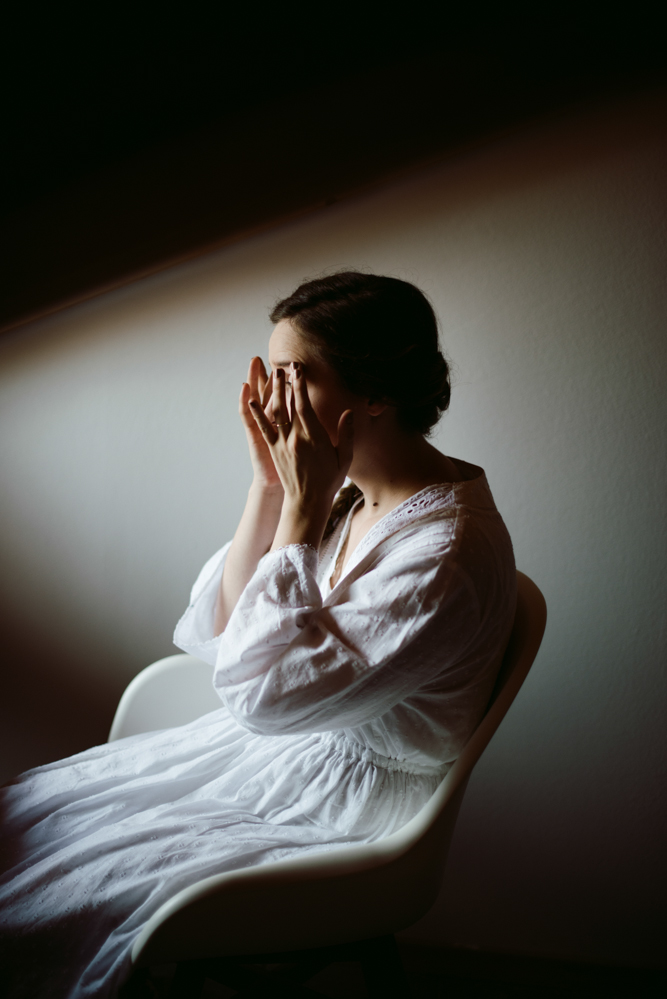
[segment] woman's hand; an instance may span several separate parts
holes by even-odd
[[[291,543],[307,543],[318,549],[334,496],[343,483],[352,461],[353,449],[353,415],[351,409],[343,412],[338,423],[338,443],[335,447],[312,407],[300,365],[294,362],[291,366],[291,400],[287,401],[284,370],[279,368],[274,375],[271,402],[263,407],[257,399],[249,399],[249,407],[269,452],[285,493],[280,521],[273,545],[274,549]]]
[[[244,381],[239,399],[239,413],[245,428],[254,476],[254,485],[260,488],[275,491],[282,491],[281,482],[268,446],[249,406],[256,403],[269,420],[272,419],[272,401],[273,375],[268,376],[261,357],[253,357],[250,362],[247,382]]]
[[[239,401],[239,412],[245,428],[254,474],[246,505],[226,560],[214,610],[214,634],[218,635],[224,630],[240,596],[256,569],[259,561],[271,548],[280,519],[284,493],[282,485],[269,448],[249,406],[255,404],[266,419],[272,419],[272,379],[268,377],[263,363],[259,357],[252,357],[247,380],[243,385]]]

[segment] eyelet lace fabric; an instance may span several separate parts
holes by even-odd
[[[221,636],[213,635],[213,610],[229,544],[212,556],[201,571],[174,637],[177,646],[210,664],[220,708],[184,726],[122,739],[28,772],[1,790],[0,939],[9,980],[7,999],[111,999],[128,972],[133,942],[153,913],[180,890],[211,875],[285,858],[375,841],[402,827],[428,800],[473,730],[489,698],[498,659],[514,615],[515,573],[511,543],[482,474],[476,480],[425,489],[378,522],[354,552],[337,587],[327,594],[326,577],[350,521],[340,524],[318,555],[308,545],[291,545],[263,556]]]
[[[395,508],[370,529],[361,541],[353,553],[346,569],[350,570],[373,549],[393,534],[414,524],[417,519],[433,514],[442,514],[447,507],[447,500],[456,488],[452,483],[427,487]]]

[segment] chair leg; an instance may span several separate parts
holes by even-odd
[[[179,963],[171,983],[169,993],[169,999],[200,999],[206,977],[202,962],[193,961]]]
[[[410,996],[409,988],[396,942],[392,934],[364,942],[361,949],[360,958],[369,999],[405,999]]]

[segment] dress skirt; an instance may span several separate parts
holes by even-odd
[[[373,841],[399,828],[429,799],[441,777],[436,773],[415,773],[354,744],[341,733],[276,736],[255,735],[241,728],[223,707],[185,726],[123,739],[25,773],[1,790],[2,840],[0,891],[0,936],[5,995],[14,999],[77,999],[112,996],[129,973],[131,945],[145,923],[164,902],[199,879],[304,853]]]

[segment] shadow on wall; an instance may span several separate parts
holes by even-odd
[[[594,108],[498,139],[352,198],[51,318],[0,342],[0,465],[4,479],[0,502],[0,596],[6,596],[3,613],[5,774],[104,740],[121,689],[142,666],[171,652],[172,630],[203,561],[233,534],[251,475],[236,406],[249,355],[266,352],[269,307],[305,276],[354,265],[412,280],[429,294],[442,321],[443,341],[456,369],[452,405],[434,442],[450,453],[483,466],[514,543],[518,563],[542,588],[550,609],[550,626],[531,676],[471,782],[452,849],[446,893],[409,939],[656,967],[665,944],[658,934],[665,839],[656,791],[664,779],[665,383],[665,189],[664,94],[613,107]]]
[[[625,107],[607,106],[545,125],[541,133],[519,132],[349,201],[36,324],[3,342],[1,381],[3,474],[1,561],[2,565],[5,748],[0,777],[104,741],[118,696],[134,672],[172,650],[171,634],[197,570],[213,548],[232,534],[248,472],[235,398],[249,352],[266,349],[267,307],[306,273],[359,263],[413,280],[430,292],[441,318],[456,377],[447,430],[453,452],[484,464],[521,556],[548,577],[558,557],[540,525],[556,486],[548,461],[540,471],[546,440],[575,443],[562,455],[581,480],[579,465],[588,462],[589,477],[608,465],[606,436],[614,418],[608,392],[618,390],[618,371],[610,368],[607,321],[598,301],[608,294],[610,310],[625,308],[616,273],[651,288],[651,275],[622,250],[623,214],[645,211],[643,189],[618,199],[613,215],[584,216],[595,198],[595,171],[623,161],[650,138],[665,97],[659,93]],[[630,299],[627,314],[638,330],[609,344],[626,355],[627,371],[637,362],[642,321]],[[562,210],[553,192],[570,177],[573,195]],[[611,516],[600,490],[593,532]],[[581,492],[577,529],[591,513],[591,495]],[[572,489],[555,512],[563,519],[576,500]],[[619,432],[628,433],[636,406],[634,401]],[[604,382],[595,357],[603,358],[610,379]],[[522,534],[530,535],[530,548],[520,553]]]
[[[113,685],[103,677],[92,678],[79,661],[79,654],[75,649],[66,647],[47,633],[38,634],[33,624],[12,613],[10,620],[4,609],[0,614],[0,632],[3,637],[0,659],[3,693],[0,702],[0,730],[2,734],[2,757],[0,761],[0,784],[27,769],[69,756],[86,748],[106,741],[116,703],[122,691],[122,684]]]

